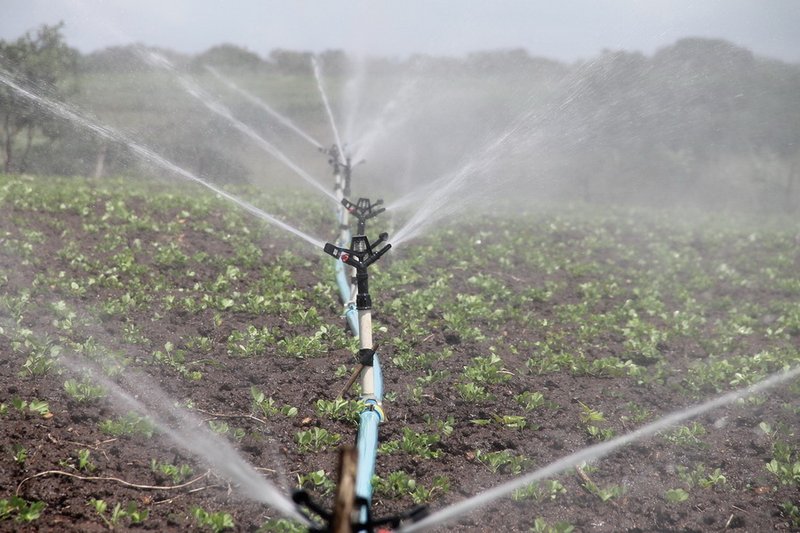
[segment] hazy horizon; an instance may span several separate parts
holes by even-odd
[[[335,1],[318,4],[304,0],[289,4],[273,1],[240,0],[228,5],[211,0],[178,0],[167,3],[148,0],[137,2],[82,0],[3,0],[4,15],[0,21],[0,39],[10,41],[43,24],[65,23],[64,33],[67,43],[85,54],[109,47],[138,43],[195,55],[219,44],[233,44],[266,57],[274,48],[316,52],[333,49],[391,57],[405,57],[415,54],[463,56],[476,51],[523,48],[531,55],[570,62],[595,56],[605,49],[635,51],[649,54],[684,37],[724,39],[762,56],[800,63],[800,3],[791,1],[713,0],[699,4],[686,1],[605,0],[591,3],[572,0],[556,4],[513,0],[499,5],[475,1],[455,2],[444,0],[429,2]]]

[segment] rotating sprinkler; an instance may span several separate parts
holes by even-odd
[[[356,450],[345,448],[340,455],[339,483],[333,512],[328,512],[317,505],[302,491],[295,494],[295,501],[304,512],[313,514],[326,523],[326,527],[319,531],[348,532],[374,532],[376,527],[388,525],[394,528],[404,520],[422,518],[425,510],[416,508],[404,514],[377,520],[371,517],[372,481],[375,469],[378,441],[378,425],[386,419],[382,406],[383,382],[380,361],[373,342],[372,331],[372,301],[369,291],[368,267],[378,261],[392,246],[387,243],[388,233],[382,233],[374,243],[365,234],[361,233],[353,236],[348,248],[329,243],[325,244],[324,251],[355,271],[356,293],[356,307],[358,315],[359,349],[357,356],[358,364],[341,393],[342,397],[357,379],[361,379],[361,400],[364,407],[360,415]],[[363,198],[356,204],[342,202],[359,220],[359,230],[363,231],[366,220],[383,211],[372,209],[381,202],[374,204]]]
[[[341,249],[349,243],[352,248],[358,237],[363,237],[366,232],[366,221],[386,211],[383,207],[377,208],[384,203],[380,199],[373,203],[367,198],[359,198],[355,204],[344,197],[340,201],[340,212],[339,216],[341,233],[337,244]],[[337,261],[335,268],[336,276],[341,298],[345,308],[344,314],[354,335],[359,336],[359,321],[356,314],[357,308],[356,295],[361,292],[357,286],[358,279],[357,268],[346,261]],[[351,237],[350,229],[347,223],[350,214],[357,220],[357,232],[356,237]]]
[[[378,199],[374,204],[367,198],[359,198],[355,204],[345,198],[340,201],[347,211],[356,218],[358,222],[357,231],[357,235],[365,235],[366,221],[384,212],[386,208],[376,208],[383,204],[383,199]]]
[[[333,144],[329,149],[320,148],[320,151],[328,156],[328,164],[332,167],[335,180],[334,193],[339,199],[350,195],[350,187],[352,168],[351,157],[345,153],[344,149],[340,149],[337,144]]]

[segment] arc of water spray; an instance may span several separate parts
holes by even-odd
[[[266,103],[223,76],[216,69],[209,65],[204,67],[221,82],[233,91],[239,94],[249,101],[263,110],[279,121],[283,125],[311,144],[316,148],[323,149],[323,145],[301,129],[287,117],[279,113]]]
[[[343,157],[342,144],[334,118],[332,110],[324,87],[318,62],[313,55],[311,58],[312,67],[316,80],[318,88],[332,129],[340,157]]]
[[[181,447],[205,459],[209,465],[241,485],[242,494],[250,499],[269,505],[286,517],[298,520],[309,526],[308,519],[299,512],[293,502],[274,485],[255,470],[252,466],[242,459],[234,448],[227,441],[199,428],[204,425],[190,412],[177,408],[157,386],[150,382],[145,386],[141,379],[128,380],[139,384],[136,391],[137,395],[155,402],[159,412],[171,414],[181,419],[184,423],[183,429],[178,431],[136,398],[133,394],[98,371],[93,376],[110,394],[121,407],[147,415],[161,432]],[[86,365],[62,357],[61,363],[76,372],[83,370]]]
[[[727,393],[695,406],[668,414],[658,420],[629,433],[605,442],[588,447],[555,461],[544,467],[529,474],[517,478],[438,511],[418,522],[401,529],[400,533],[407,533],[432,528],[471,512],[478,508],[510,494],[515,490],[537,481],[556,475],[577,465],[605,457],[620,448],[674,426],[680,423],[759,392],[773,388],[787,381],[800,377],[800,366],[773,375],[749,387]]]
[[[0,67],[0,82],[6,85],[33,102],[43,107],[53,114],[79,125],[108,140],[126,145],[132,151],[144,160],[157,165],[171,172],[203,186],[261,219],[299,237],[319,250],[323,248],[324,244],[322,240],[314,238],[245,201],[240,199],[217,186],[180,167],[148,148],[135,142],[119,132],[110,127],[100,125],[80,115],[63,104],[38,95],[16,83],[10,73]]]
[[[412,204],[416,208],[413,214],[395,234],[392,243],[396,246],[417,236],[427,226],[458,211],[469,200],[473,200],[489,188],[493,188],[503,181],[502,176],[494,176],[483,188],[475,187],[468,191],[463,190],[467,184],[474,184],[477,177],[483,176],[487,173],[501,149],[523,130],[529,130],[536,125],[540,126],[550,120],[554,120],[590,87],[583,76],[594,66],[595,60],[582,66],[563,80],[562,86],[568,95],[543,111],[532,109],[520,114],[503,134],[474,155],[456,171],[442,176],[421,189],[410,192],[387,205],[387,209],[396,211]],[[451,201],[456,193],[460,194],[458,203]],[[535,131],[541,139],[543,135],[540,129]],[[533,100],[533,96],[528,98],[529,102]]]
[[[215,99],[194,82],[185,76],[180,74],[174,66],[164,57],[152,51],[144,51],[143,56],[149,64],[165,69],[175,75],[185,91],[195,98],[211,111],[229,121],[235,128],[255,142],[258,146],[281,162],[335,203],[339,204],[335,195],[326,188],[318,181],[308,174],[276,147],[266,140],[250,127],[235,117],[227,107]]]

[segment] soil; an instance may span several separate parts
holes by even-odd
[[[125,507],[131,501],[150,515],[139,525],[124,517],[114,524],[116,530],[186,531],[203,529],[191,514],[194,507],[231,514],[237,531],[254,531],[279,515],[199,457],[189,453],[159,430],[150,438],[140,435],[114,437],[101,431],[100,423],[123,413],[111,399],[80,403],[65,392],[64,381],[81,374],[65,368],[34,376],[22,369],[27,352],[12,343],[14,328],[25,327],[54,344],[64,334],[53,322],[50,303],[62,299],[80,311],[81,335],[128,357],[124,375],[114,379],[125,388],[147,391],[138,399],[153,406],[158,389],[201,419],[244,429],[243,438],[227,437],[244,460],[287,493],[296,487],[298,475],[322,469],[333,476],[337,453],[335,446],[317,453],[299,451],[295,434],[317,426],[342,435],[345,443],[355,439],[356,429],[351,422],[324,419],[313,410],[316,399],[333,399],[347,378],[334,373],[342,364],[352,368],[353,356],[348,349],[330,350],[318,358],[281,358],[273,345],[260,356],[248,358],[228,354],[226,341],[231,332],[251,325],[276,328],[281,338],[318,329],[289,324],[284,315],[264,316],[206,310],[192,314],[180,309],[134,307],[123,317],[97,315],[95,303],[123,297],[126,288],[97,287],[76,296],[59,287],[40,287],[36,274],[74,273],[77,268],[61,254],[65,229],[89,249],[97,235],[86,233],[81,214],[7,210],[0,215],[7,239],[21,237],[14,221],[24,217],[41,235],[31,261],[5,251],[0,256],[0,271],[8,277],[5,288],[29,288],[33,304],[17,326],[5,308],[0,339],[0,400],[9,409],[0,419],[0,498],[19,497],[47,504],[40,518],[28,524],[9,518],[0,522],[2,531],[102,531],[110,528],[87,503],[92,497]],[[493,345],[515,379],[491,387],[495,402],[467,402],[456,392],[454,376],[424,388],[421,404],[409,394],[421,374],[402,371],[392,365],[392,339],[402,336],[401,324],[384,311],[392,293],[374,295],[376,320],[387,329],[375,334],[384,364],[385,390],[396,393],[385,402],[388,421],[380,427],[381,443],[401,438],[404,428],[431,433],[430,420],[455,420],[453,431],[432,447],[441,454],[434,460],[403,453],[379,454],[376,473],[380,476],[400,469],[428,488],[437,476],[447,476],[450,488],[434,494],[428,506],[434,511],[516,477],[508,468],[493,472],[476,458],[476,450],[527,456],[523,471],[531,471],[593,443],[581,426],[579,401],[603,412],[610,428],[620,435],[643,423],[630,421],[626,407],[632,401],[651,412],[647,420],[697,402],[673,383],[655,382],[632,386],[630,377],[575,376],[565,371],[538,375],[525,371],[528,354],[508,349],[541,340],[535,326],[501,330],[486,340],[466,342],[446,329],[437,315],[430,318],[430,333],[414,347],[432,353],[449,347],[453,355],[433,368],[458,372]],[[764,531],[793,528],[779,506],[784,502],[800,503],[797,485],[781,485],[764,468],[773,455],[770,440],[758,426],[765,419],[797,428],[797,393],[785,387],[769,392],[761,404],[724,407],[696,420],[707,429],[700,445],[676,445],[658,436],[627,446],[585,471],[598,487],[625,486],[625,494],[606,502],[584,488],[585,480],[572,470],[558,477],[566,492],[553,498],[515,500],[505,498],[443,527],[442,531],[529,531],[539,516],[552,526],[563,520],[579,531]],[[330,285],[317,252],[266,230],[255,239],[261,251],[257,262],[241,267],[240,281],[258,279],[266,266],[284,265],[291,270],[291,285],[308,296],[320,282]],[[198,263],[193,279],[187,280],[187,267],[156,264],[142,252],[136,259],[162,276],[168,287],[191,287],[192,282],[214,280],[220,273],[215,262]],[[233,245],[187,225],[178,242],[185,253],[205,252],[210,258],[231,256]],[[719,467],[726,477],[724,486],[690,490],[676,478],[676,469],[701,463],[708,473]],[[187,352],[187,361],[203,375],[193,382],[171,367],[153,363],[152,354],[168,342]],[[277,406],[297,406],[297,416],[274,415],[265,421],[252,410],[252,385],[274,398]],[[376,494],[372,514],[384,517],[413,507],[411,498]],[[473,419],[491,419],[497,413],[524,414],[530,427],[523,430],[499,430],[496,424],[475,425]],[[152,470],[151,461],[191,465],[193,473],[175,489],[173,479]],[[549,407],[523,413],[512,398],[523,391],[542,391]],[[170,209],[156,210],[131,202],[130,206],[163,226],[174,224],[181,214]],[[316,305],[324,323],[333,328],[346,327],[336,303]],[[12,407],[13,398],[47,400],[51,417]],[[685,368],[691,358],[680,344],[661,347],[668,363]],[[449,282],[454,291],[468,291],[469,270],[454,268]],[[518,272],[506,284],[514,290],[533,282],[537,272]],[[670,503],[663,497],[666,489],[684,487],[691,495],[686,502]],[[194,353],[186,343],[195,336],[209,337],[212,347],[205,353]],[[144,227],[128,242],[159,243],[159,233]],[[133,325],[148,340],[140,344],[122,341]],[[91,470],[77,468],[78,450],[90,450]],[[178,432],[194,422],[161,413]],[[606,357],[620,341],[612,338],[591,357]],[[212,211],[207,220],[215,228],[225,228],[223,215]],[[554,300],[528,310],[546,318]],[[28,451],[23,463],[12,458],[21,445]],[[323,505],[330,506],[332,496],[315,493]],[[770,294],[754,295],[768,302]],[[721,317],[706,316],[708,324]]]

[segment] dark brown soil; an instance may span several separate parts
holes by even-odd
[[[40,518],[27,524],[10,517],[0,522],[3,531],[101,531],[109,528],[87,502],[93,498],[149,510],[149,517],[138,525],[123,517],[114,526],[119,530],[187,531],[200,529],[191,508],[231,513],[237,531],[254,531],[278,515],[266,505],[256,502],[202,458],[192,455],[162,433],[114,437],[100,430],[100,422],[124,414],[110,398],[80,404],[65,391],[64,381],[83,374],[57,365],[44,375],[33,375],[22,367],[33,348],[18,345],[20,328],[28,328],[39,346],[62,346],[64,355],[85,362],[74,347],[90,337],[103,349],[127,357],[123,376],[112,378],[127,390],[145,391],[139,399],[152,407],[158,390],[200,418],[243,430],[242,438],[227,436],[242,458],[287,493],[297,486],[297,476],[323,468],[330,476],[335,470],[336,447],[319,452],[300,452],[294,435],[316,426],[341,435],[344,443],[355,440],[355,425],[322,417],[313,408],[317,399],[333,399],[347,377],[334,375],[340,365],[353,366],[349,348],[330,349],[319,357],[302,359],[283,356],[278,341],[298,334],[311,335],[319,328],[296,323],[279,309],[267,315],[207,310],[165,309],[163,295],[199,295],[194,283],[210,283],[225,272],[225,260],[238,252],[225,231],[241,236],[241,226],[230,226],[230,220],[259,226],[245,216],[232,218],[215,203],[205,219],[212,232],[182,221],[180,209],[155,209],[132,200],[128,208],[156,223],[126,233],[127,242],[104,255],[98,250],[104,234],[86,232],[86,214],[4,206],[0,221],[5,241],[31,239],[22,229],[38,231],[33,252],[25,256],[20,247],[4,247],[0,257],[6,295],[30,294],[30,303],[19,317],[6,307],[0,308],[0,400],[8,410],[0,419],[0,499],[15,496],[47,504]],[[528,458],[521,471],[531,471],[593,443],[581,422],[582,404],[604,413],[603,426],[619,435],[659,416],[714,395],[710,389],[691,396],[680,384],[681,369],[708,355],[696,341],[676,336],[660,348],[666,367],[676,369],[664,379],[639,382],[627,376],[611,377],[567,372],[531,373],[525,364],[543,335],[538,325],[542,319],[556,320],[555,305],[581,302],[577,287],[595,274],[569,274],[562,269],[547,275],[531,270],[498,277],[512,292],[543,286],[543,278],[569,286],[548,301],[529,302],[519,318],[500,325],[479,322],[486,339],[467,341],[447,327],[437,306],[421,317],[429,333],[410,339],[413,350],[429,353],[450,349],[453,354],[422,371],[404,371],[391,364],[405,325],[387,310],[392,298],[430,283],[422,279],[374,293],[376,321],[386,329],[375,333],[384,365],[387,421],[380,429],[381,443],[399,439],[405,429],[436,434],[436,422],[452,418],[452,431],[432,447],[440,455],[433,460],[402,452],[379,454],[376,475],[402,470],[426,488],[439,476],[447,476],[450,490],[435,491],[429,504],[433,511],[515,477],[507,466],[493,473],[475,454],[501,451]],[[529,531],[538,516],[552,526],[563,520],[579,531],[764,531],[793,528],[780,506],[787,501],[800,505],[799,485],[782,485],[764,467],[773,457],[772,440],[758,428],[762,420],[789,428],[790,443],[797,448],[798,400],[796,387],[784,387],[761,396],[759,401],[719,409],[697,420],[706,430],[697,443],[675,444],[660,435],[626,447],[586,470],[598,487],[623,486],[625,494],[606,502],[586,489],[584,481],[572,470],[558,477],[566,492],[553,498],[513,500],[507,497],[441,530],[476,531]],[[228,290],[244,292],[277,265],[290,271],[288,287],[309,298],[329,329],[345,327],[332,291],[319,296],[318,283],[333,288],[320,253],[268,230],[258,229],[249,237],[259,250],[255,262],[240,261],[238,280],[230,281]],[[54,282],[62,271],[67,278],[100,276],[109,258],[129,246],[148,281],[161,280],[164,293],[153,295],[152,305],[133,306],[123,315],[104,316],[101,303],[122,298],[137,278],[131,273],[120,273],[121,287],[94,285],[80,295]],[[456,388],[462,372],[476,357],[489,355],[491,346],[514,379],[488,386],[493,401],[466,402]],[[276,330],[276,341],[255,358],[228,354],[227,337],[249,325]],[[470,294],[472,271],[445,253],[427,271],[452,274],[446,283],[451,294]],[[297,406],[298,415],[255,419],[250,390],[255,386],[276,400],[276,406]],[[709,474],[719,467],[727,482],[711,488],[690,487],[675,474],[682,465],[692,470],[701,464]],[[153,354],[169,342],[185,353],[187,368],[202,372],[202,379],[191,381],[174,366],[154,363]],[[152,244],[174,241],[189,258],[202,251],[206,256],[173,267],[155,261]],[[376,494],[372,512],[380,517],[413,507],[412,498]],[[151,462],[191,465],[193,473],[182,488],[151,468]],[[585,353],[590,360],[620,354],[621,340],[610,330]],[[71,238],[98,262],[91,273],[60,252]],[[525,391],[542,391],[548,405],[529,412],[522,411],[513,397]],[[77,312],[71,332],[59,327],[52,302],[64,301]],[[13,407],[14,398],[47,400],[51,417]],[[403,261],[413,261],[415,248],[410,247],[374,272],[375,279],[392,271]],[[492,421],[494,415],[525,415],[528,427],[519,431]],[[450,372],[440,381],[421,387],[421,398],[411,393],[428,370]],[[610,250],[603,260],[622,281],[627,265]],[[690,498],[677,504],[666,501],[666,489],[685,488]],[[708,298],[742,298],[731,289],[711,287]],[[78,450],[89,450],[92,470],[77,468]],[[749,289],[745,297],[768,305],[773,295]],[[209,349],[197,352],[188,342],[199,335],[210,339]],[[648,248],[631,233],[618,239],[635,250]],[[158,411],[180,433],[191,423]],[[649,412],[643,420],[631,420],[632,403]],[[561,236],[562,241],[579,245],[580,233]],[[729,253],[733,262],[736,251],[710,251],[716,261]],[[704,316],[709,329],[726,314]],[[24,462],[13,459],[20,446],[28,451]],[[746,351],[767,349],[754,339]],[[795,332],[788,342],[796,350],[800,343]],[[130,342],[133,329],[146,340]],[[796,262],[797,251],[783,250]],[[98,199],[97,215],[106,211]]]

